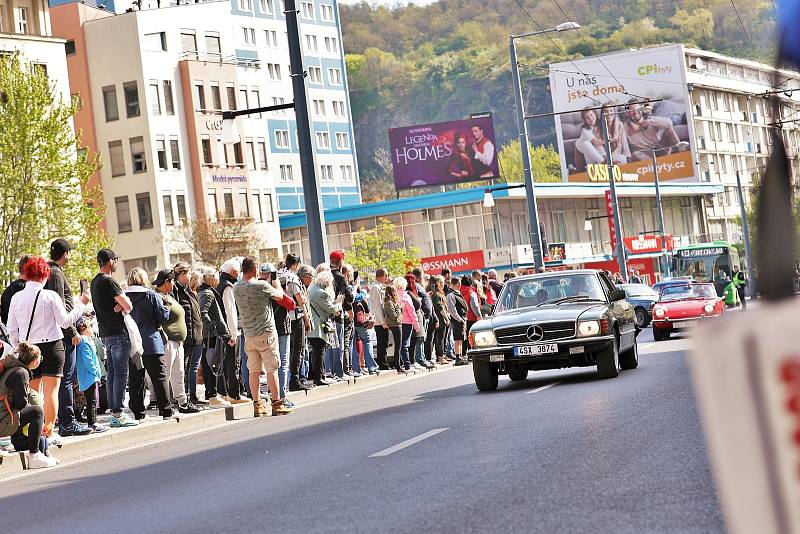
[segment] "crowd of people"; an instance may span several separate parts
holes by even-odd
[[[28,468],[52,467],[58,463],[49,450],[62,444],[62,437],[83,435],[137,425],[148,419],[147,409],[157,409],[160,417],[252,402],[254,417],[288,415],[294,407],[286,392],[306,390],[385,371],[404,373],[443,364],[467,365],[468,334],[470,326],[490,312],[502,287],[494,270],[456,278],[447,268],[432,276],[418,268],[406,273],[391,273],[379,267],[370,281],[362,281],[341,250],[332,251],[328,262],[315,267],[302,263],[301,258],[291,253],[278,266],[249,257],[229,259],[217,269],[180,262],[157,273],[152,280],[142,268],[132,268],[122,284],[115,276],[120,260],[111,248],[97,252],[98,273],[74,295],[64,273],[73,249],[68,241],[59,238],[51,243],[49,259],[26,255],[19,260],[19,275],[0,296],[2,335],[0,359],[0,452],[27,451]],[[98,413],[109,413],[109,426],[98,423]],[[263,399],[261,390],[263,378],[267,384]]]

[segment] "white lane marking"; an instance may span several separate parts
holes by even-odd
[[[404,441],[398,444],[373,454],[369,456],[370,458],[387,456],[393,453],[401,450],[447,430],[450,428],[437,428]]]
[[[650,343],[645,344],[639,348],[643,350],[646,349],[656,344],[654,343],[656,342],[652,342]]]
[[[523,395],[527,395],[539,392],[550,388],[559,384],[560,382],[561,381],[556,381],[551,383],[541,386],[537,388],[523,393]]]

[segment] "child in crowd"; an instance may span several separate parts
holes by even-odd
[[[104,432],[109,429],[104,425],[97,423],[96,417],[99,386],[101,381],[101,370],[95,344],[92,338],[91,322],[86,318],[80,318],[76,325],[81,341],[77,347],[76,352],[77,379],[80,390],[84,393],[86,401],[86,417],[88,425],[96,433]]]

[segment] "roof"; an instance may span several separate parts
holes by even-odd
[[[450,191],[384,201],[325,210],[324,216],[327,223],[348,221],[355,219],[384,216],[417,210],[481,202],[485,192],[489,187],[476,187],[468,189]],[[536,198],[560,198],[603,197],[608,187],[608,183],[579,183],[556,182],[552,183],[535,183]],[[661,196],[692,196],[719,193],[724,191],[724,185],[698,182],[660,183]],[[621,183],[616,186],[619,197],[654,197],[654,184],[629,184]],[[305,211],[280,217],[280,229],[288,229],[306,226],[306,216]],[[521,186],[516,189],[493,191],[494,199],[509,198],[526,198],[525,191],[521,184],[508,184]]]

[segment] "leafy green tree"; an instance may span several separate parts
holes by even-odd
[[[71,126],[71,118],[80,106],[78,97],[67,103],[60,100],[45,73],[34,65],[28,64],[17,54],[0,57],[0,173],[0,227],[4,230],[0,240],[0,282],[7,283],[16,276],[18,258],[24,254],[45,255],[52,239],[63,236],[77,247],[65,272],[74,288],[81,278],[89,278],[96,269],[95,255],[97,250],[110,244],[101,224],[105,211],[99,189],[88,187],[88,180],[98,168],[98,155],[87,156]]]
[[[377,268],[383,267],[393,276],[398,276],[404,274],[410,269],[419,265],[419,248],[405,246],[402,234],[395,225],[386,219],[380,218],[375,229],[368,230],[361,230],[353,235],[353,248],[348,252],[347,259],[356,269],[374,279],[374,274]]]
[[[532,175],[535,182],[557,182],[562,181],[559,154],[550,146],[537,146],[529,145]],[[504,182],[520,182],[524,181],[522,157],[519,140],[514,140],[502,146],[498,155],[501,175]]]

